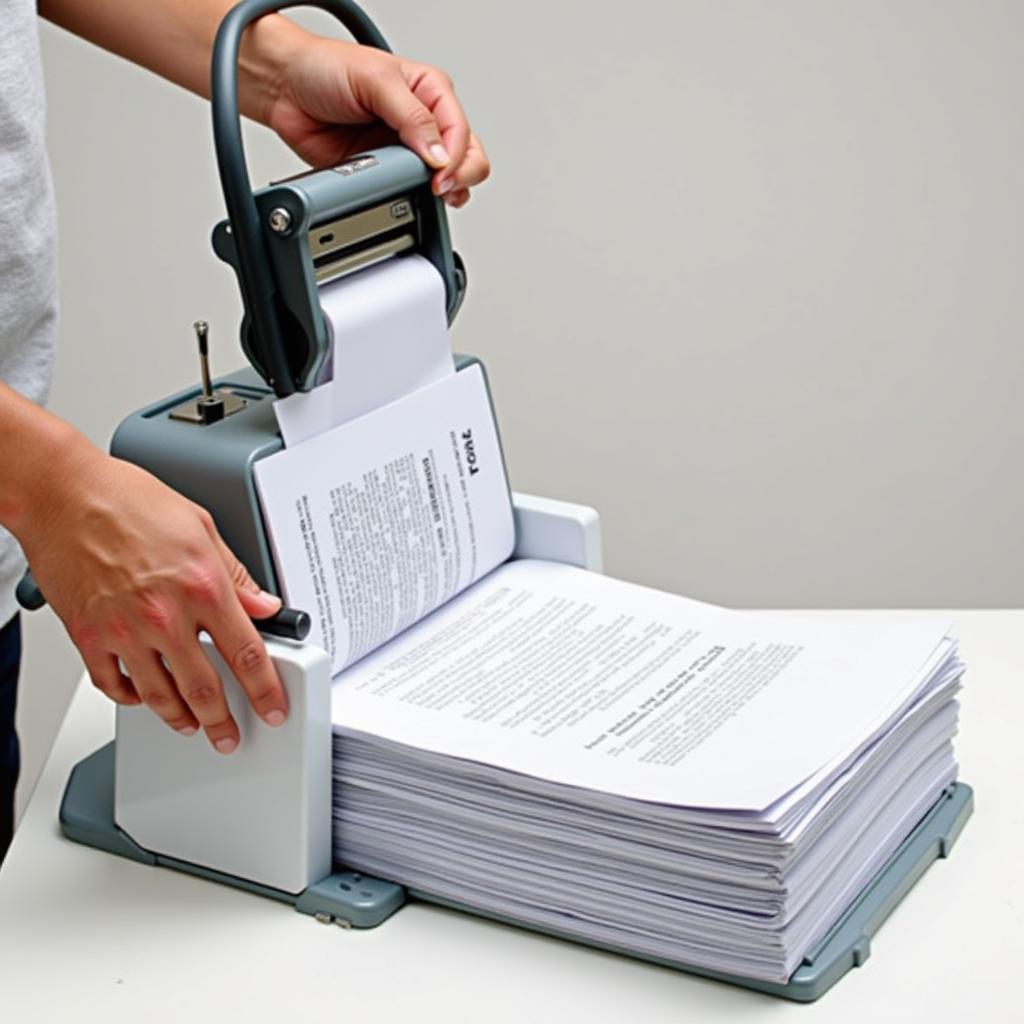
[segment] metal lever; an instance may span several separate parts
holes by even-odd
[[[196,320],[193,325],[199,347],[202,396],[197,402],[197,409],[204,424],[209,424],[223,419],[225,415],[225,403],[223,398],[214,393],[209,368],[208,323],[204,320]]]
[[[220,421],[245,407],[247,403],[245,399],[227,389],[213,389],[209,363],[209,324],[204,320],[196,320],[193,325],[198,345],[200,359],[201,393],[196,400],[183,403],[170,411],[169,416],[173,419],[206,426]]]
[[[203,391],[203,398],[209,400],[214,398],[209,367],[208,324],[205,320],[196,320],[193,325],[198,343],[200,358],[201,379]]]

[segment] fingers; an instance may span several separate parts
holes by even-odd
[[[453,201],[455,192],[463,192],[481,183],[490,175],[490,164],[482,145],[470,129],[468,121],[448,76],[438,69],[424,65],[400,62],[401,72],[380,71],[370,79],[368,100],[371,111],[397,132],[401,141],[416,152],[435,172],[431,186],[436,195],[449,197],[450,206],[462,206],[468,199],[468,193]]]
[[[454,187],[456,174],[464,161],[470,139],[469,125],[462,107],[455,95],[452,84],[447,75],[437,69],[423,65],[403,65],[403,72],[414,95],[423,103],[433,116],[440,132],[442,144],[448,158],[444,166],[434,175],[433,188],[436,195],[444,195]]]
[[[198,717],[191,712],[168,670],[155,650],[134,650],[121,656],[134,689],[140,699],[171,728],[185,735],[194,735],[199,725]]]
[[[476,135],[471,132],[464,159],[451,176],[451,187],[445,196],[446,201],[451,207],[459,208],[469,200],[469,189],[486,180],[490,173],[490,162]]]
[[[280,609],[281,600],[262,591],[214,532],[218,555],[230,563],[222,588],[213,587],[202,611],[212,625],[165,626],[156,642],[159,649],[136,646],[120,651],[127,675],[121,671],[117,654],[96,649],[95,642],[82,642],[80,648],[93,684],[114,701],[126,706],[144,703],[173,730],[190,737],[202,727],[211,745],[221,754],[231,754],[240,744],[240,731],[228,705],[220,676],[201,649],[196,633],[206,627],[227,664],[246,692],[256,712],[272,727],[286,721],[288,699],[260,636],[248,616],[268,617]],[[194,612],[186,617],[189,623],[195,623]]]
[[[233,602],[233,607],[224,607],[216,621],[205,626],[226,664],[246,692],[254,710],[269,726],[278,727],[286,720],[288,708],[287,697],[262,638],[238,602]]]
[[[255,614],[274,614],[281,602],[263,594],[216,534],[211,515],[139,468],[115,459],[101,459],[99,465],[87,464],[88,483],[73,489],[76,502],[68,516],[69,526],[52,526],[34,563],[41,584],[84,659],[94,685],[121,705],[144,703],[173,730],[192,735],[202,726],[214,748],[225,754],[237,748],[241,734],[230,709],[220,675],[204,652],[197,635],[207,628],[263,719],[274,726],[284,721],[288,701],[262,641],[242,605]]]
[[[435,174],[433,185],[434,193],[443,197],[452,208],[462,207],[469,199],[469,189],[483,182],[490,175],[490,162],[478,138],[470,131],[468,122],[448,77],[437,69],[421,66],[415,66],[409,71],[411,88],[435,116],[450,158],[449,163]]]
[[[465,205],[469,200],[471,195],[469,189],[457,189],[448,193],[445,197],[445,202],[454,209],[458,209]]]
[[[433,113],[413,92],[397,65],[389,65],[366,77],[363,83],[366,106],[396,132],[403,143],[415,152],[432,168],[439,169],[449,164],[451,158],[443,142],[441,131]]]
[[[288,706],[287,696],[260,635],[249,618],[268,618],[280,609],[282,602],[278,597],[262,591],[242,564],[224,542],[211,522],[208,530],[234,588],[234,594],[218,608],[210,623],[204,625],[231,671],[246,692],[254,709],[267,724],[275,727],[283,724],[287,716]]]
[[[220,677],[203,652],[194,636],[191,643],[182,644],[165,656],[177,688],[197,721],[203,728],[210,743],[219,753],[230,754],[238,747],[240,736],[237,724],[232,716],[225,697]]]
[[[124,706],[137,706],[142,702],[130,679],[121,672],[117,657],[110,653],[102,654],[87,654],[83,652],[83,660],[93,685],[113,701]]]
[[[231,754],[241,742],[239,728],[230,711],[220,676],[203,652],[194,634],[174,642],[168,641],[162,654],[154,650],[135,650],[121,655],[130,679],[126,679],[116,668],[116,658],[110,655],[111,666],[97,660],[89,672],[105,694],[126,697],[119,703],[144,703],[175,731],[191,737],[201,726],[210,743],[221,754]],[[243,611],[235,604],[236,617],[223,608],[217,618],[228,622],[213,638],[222,656],[245,690],[254,708],[269,725],[281,725],[286,717],[287,699],[261,638]]]
[[[227,546],[215,528],[211,525],[209,532],[235,589],[237,596],[247,615],[255,619],[269,618],[277,613],[283,606],[280,598],[261,589],[252,578],[245,567]]]

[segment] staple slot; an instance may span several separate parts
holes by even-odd
[[[411,234],[404,234],[393,239],[357,251],[343,259],[333,258],[322,265],[314,268],[314,275],[318,285],[323,285],[350,273],[414,248],[416,242]]]
[[[361,252],[370,250],[404,237],[412,238],[406,226],[400,226],[375,235],[371,238],[340,247],[329,252],[314,257],[313,262],[314,267],[318,270],[337,262],[345,261]]]
[[[415,232],[416,215],[415,204],[411,195],[403,195],[333,220],[324,220],[311,226],[308,232],[310,251],[313,259],[358,243],[372,243],[398,227]]]

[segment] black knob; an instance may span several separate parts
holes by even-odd
[[[308,636],[311,626],[310,616],[304,611],[283,606],[274,616],[263,619],[254,619],[253,621],[259,631],[266,634],[302,642]]]

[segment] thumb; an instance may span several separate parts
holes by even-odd
[[[401,141],[420,156],[431,168],[438,169],[447,166],[451,158],[443,143],[439,126],[432,112],[414,95],[405,79],[399,72],[375,78],[368,98],[373,112],[398,134]]]
[[[271,617],[279,611],[283,604],[280,598],[260,588],[241,562],[227,546],[219,535],[214,533],[213,537],[231,580],[240,603],[245,613],[254,619],[263,619]]]
[[[250,618],[258,620],[269,618],[277,613],[282,607],[282,602],[280,598],[259,588],[250,578],[248,587],[236,587],[236,592],[243,609]]]

